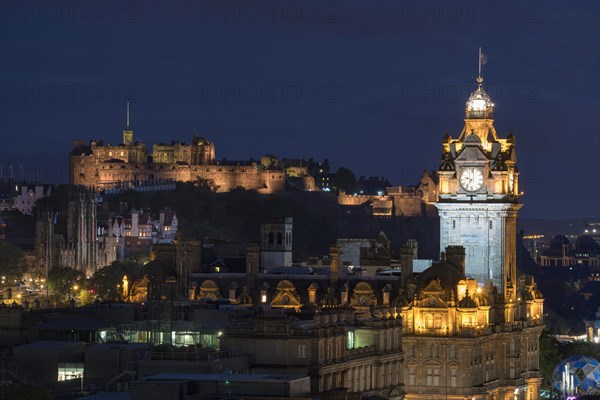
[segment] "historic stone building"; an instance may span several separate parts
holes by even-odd
[[[370,207],[372,215],[379,217],[410,217],[436,214],[434,205],[438,198],[437,179],[437,175],[428,171],[424,171],[423,175],[416,186],[412,186],[386,187],[384,192],[376,194],[360,194],[346,193],[342,191],[338,195],[338,203],[343,206],[361,206],[366,205]]]
[[[119,237],[104,235],[98,235],[97,222],[97,195],[94,191],[80,190],[71,194],[65,211],[54,210],[48,206],[40,205],[37,212],[36,221],[35,253],[38,273],[46,275],[51,268],[68,267],[81,271],[90,277],[98,269],[110,264],[118,258]]]
[[[265,195],[284,191],[286,184],[286,171],[274,157],[263,157],[260,163],[253,161],[234,162],[216,161],[214,144],[203,137],[194,136],[191,145],[174,141],[170,144],[154,144],[150,155],[146,144],[134,141],[133,131],[129,123],[129,112],[128,110],[127,125],[123,133],[123,142],[117,145],[105,145],[99,140],[92,140],[87,146],[82,139],[75,141],[73,149],[70,154],[70,183],[102,190],[118,187],[133,187],[155,182],[168,181],[203,181],[214,190],[224,192],[239,188],[256,191]],[[312,177],[308,174],[306,166],[293,168],[294,187],[304,190],[318,190]]]
[[[481,287],[475,279],[465,275],[465,249],[459,246],[449,246],[439,262],[423,272],[415,279],[408,279],[399,300],[403,322],[404,380],[407,399],[444,399],[535,400],[539,398],[541,381],[539,362],[539,337],[543,328],[543,299],[532,278],[523,278],[519,280],[515,299],[507,299],[490,283]]]
[[[368,315],[355,318],[355,312],[352,308],[335,307],[311,312],[307,310],[296,315],[280,316],[269,314],[264,314],[250,319],[242,318],[235,320],[225,331],[220,344],[222,350],[245,354],[252,354],[251,367],[253,372],[270,373],[284,373],[311,377],[311,393],[321,393],[343,388],[349,392],[376,395],[391,399],[400,399],[402,395],[402,325],[400,319],[383,315]]]
[[[493,127],[492,104],[478,77],[478,86],[468,100],[464,130],[458,139],[444,138],[442,163],[438,172],[439,182],[432,178],[425,191],[421,191],[419,202],[425,201],[424,196],[440,210],[442,247],[439,261],[418,275],[413,273],[414,248],[406,247],[401,250],[401,276],[356,276],[342,270],[339,247],[331,247],[330,267],[278,269],[276,274],[262,271],[258,248],[248,248],[246,274],[192,274],[189,299],[225,300],[238,305],[265,305],[286,310],[300,310],[306,307],[337,305],[354,308],[359,316],[378,315],[393,319],[401,315],[404,327],[402,346],[394,356],[403,360],[404,396],[408,399],[439,399],[534,400],[539,398],[541,381],[539,366],[539,337],[543,328],[543,299],[532,278],[516,277],[516,220],[518,208],[518,171],[516,167],[514,134],[499,140]],[[334,378],[338,387],[355,388],[348,380]]]
[[[457,140],[446,135],[438,184],[433,177],[420,196],[440,209],[442,247],[439,260],[421,273],[413,273],[415,248],[409,245],[402,248],[400,254],[401,275],[360,276],[344,267],[340,247],[335,245],[330,248],[329,265],[307,266],[286,266],[285,255],[292,231],[291,220],[272,221],[263,227],[261,244],[247,244],[243,269],[200,271],[201,243],[197,241],[175,245],[170,259],[159,257],[152,263],[170,266],[164,280],[177,279],[175,294],[181,302],[214,303],[237,309],[254,309],[260,314],[249,320],[234,320],[220,339],[224,349],[252,354],[252,369],[259,371],[285,370],[310,376],[312,393],[344,388],[348,391],[405,399],[537,400],[540,396],[539,337],[543,328],[543,298],[532,278],[516,275],[516,237],[515,226],[518,208],[518,180],[513,135],[500,140],[493,129],[492,104],[479,79],[478,86],[468,101],[465,128]],[[144,301],[143,289],[149,282],[147,274],[137,293],[129,293],[137,301]],[[264,250],[278,252],[276,266]],[[380,251],[382,259],[390,255]]]
[[[442,161],[438,174],[439,199],[435,205],[439,209],[441,254],[440,261],[415,278],[407,277],[400,297],[404,327],[405,373],[405,387],[408,399],[462,398],[504,400],[513,399],[538,400],[541,381],[539,366],[539,337],[543,328],[543,299],[532,279],[516,277],[516,219],[519,208],[518,171],[516,166],[515,137],[511,132],[506,139],[499,139],[493,125],[493,103],[483,88],[483,79],[479,75],[476,88],[467,101],[465,125],[458,138],[444,136]],[[409,261],[403,268],[410,270]]]
[[[518,169],[516,165],[515,136],[511,133],[504,139],[499,138],[494,127],[493,112],[494,105],[483,87],[483,78],[477,77],[477,90],[470,95],[466,109],[465,124],[458,138],[454,139],[448,134],[444,135],[442,161],[438,172],[439,180],[439,200],[436,204],[440,218],[440,243],[441,251],[450,245],[460,245],[466,247],[466,273],[473,276],[480,284],[490,281],[509,298],[515,299],[516,261],[516,223],[517,213],[521,205],[518,204]]]

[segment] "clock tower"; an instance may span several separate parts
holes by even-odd
[[[481,286],[491,282],[507,301],[516,298],[516,220],[518,211],[521,206],[518,202],[518,170],[516,166],[515,137],[511,132],[506,138],[499,138],[494,127],[493,111],[494,105],[484,88],[480,69],[476,88],[471,94],[466,105],[465,125],[457,139],[446,134],[443,139],[442,161],[438,171],[439,181],[439,198],[436,204],[440,218],[440,246],[442,250],[451,245],[464,245],[466,252],[465,273],[477,280]]]

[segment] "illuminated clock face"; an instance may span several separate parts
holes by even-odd
[[[466,191],[473,192],[477,191],[482,188],[484,181],[483,173],[480,169],[474,168],[466,168],[462,173],[460,179],[460,184]]]

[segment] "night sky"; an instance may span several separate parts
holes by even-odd
[[[512,129],[516,136],[524,206],[520,216],[550,218],[600,217],[600,81],[600,7],[598,2],[488,2],[312,1],[252,2],[184,1],[82,2],[1,0],[0,5],[0,105],[0,158],[4,179],[11,173],[31,175],[41,170],[48,181],[67,181],[67,158],[73,140],[98,138],[107,143],[120,143],[125,122],[125,101],[131,101],[134,138],[149,143],[177,140],[189,142],[194,132],[215,142],[217,159],[240,160],[270,154],[291,158],[329,158],[332,168],[349,167],[359,176],[386,176],[394,186],[416,184],[423,170],[437,168],[441,154],[441,138],[447,130],[455,138],[462,130],[465,104],[477,73],[477,48],[482,45],[488,63],[483,67],[484,85],[495,103],[495,127],[502,138]]]

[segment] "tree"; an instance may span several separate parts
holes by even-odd
[[[20,280],[25,272],[27,272],[28,266],[23,250],[19,247],[3,241],[0,241],[0,277],[6,277],[1,280],[11,284],[15,280]]]
[[[79,296],[80,290],[88,290],[88,283],[84,273],[69,267],[64,267],[60,268],[54,268],[49,271],[47,284],[49,288],[55,295],[58,301],[62,301]]]
[[[220,188],[220,186],[216,184],[214,180],[212,179],[208,179],[197,176],[195,183],[194,181],[194,186],[199,189],[202,190],[206,190],[212,192],[217,192]]]
[[[356,187],[356,178],[354,173],[349,169],[344,167],[340,167],[337,171],[334,176],[334,184],[337,189],[345,192],[350,193],[354,191]]]
[[[127,275],[130,281],[139,272],[143,265],[135,260],[117,260],[110,265],[99,270],[95,273],[91,279],[91,287],[99,298],[105,300],[115,300],[117,297],[117,285],[121,285],[125,275]]]
[[[542,388],[551,388],[552,382],[552,375],[556,367],[562,358],[559,346],[559,342],[553,337],[547,334],[543,333],[540,338],[539,343],[539,363],[543,378],[542,383]]]

